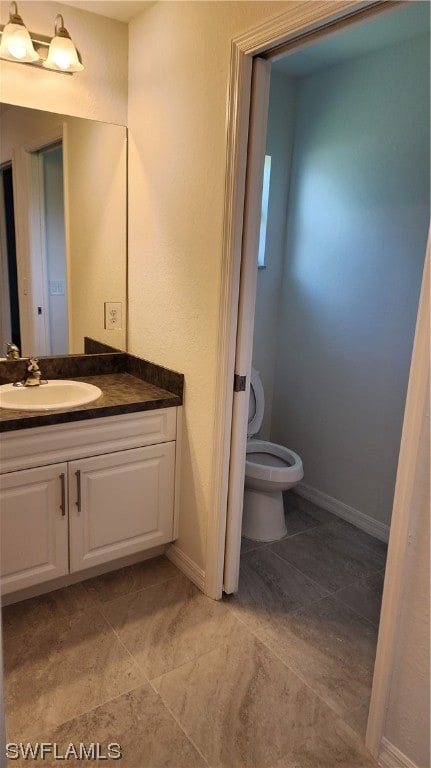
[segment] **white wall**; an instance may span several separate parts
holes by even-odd
[[[127,118],[127,80],[128,28],[126,24],[54,2],[36,2],[32,0],[20,0],[18,10],[25,24],[30,31],[48,36],[53,36],[55,15],[59,13],[63,14],[65,25],[81,54],[85,68],[82,72],[68,76],[33,67],[0,60],[0,100],[8,103],[126,125]],[[0,19],[3,24],[9,20],[9,1],[3,0],[0,4]]]
[[[86,335],[112,346],[122,349],[126,349],[127,211],[127,147],[126,132],[123,126],[105,124],[98,121],[86,121],[69,117],[66,121],[67,127],[67,149],[65,157],[68,223],[67,232],[70,261],[69,268],[70,290],[70,352],[80,353],[84,351],[83,339]],[[105,330],[104,325],[104,302],[119,302],[122,307],[122,325],[118,330]]]
[[[213,451],[220,296],[226,141],[226,110],[231,38],[261,21],[283,12],[291,4],[282,2],[162,2],[153,4],[130,25],[129,114],[129,282],[130,352],[185,373],[185,410],[181,486],[179,547],[200,567],[205,568],[206,531],[212,504]]]
[[[296,450],[303,459],[306,485],[386,525],[390,521],[405,398],[425,250],[429,215],[429,82],[425,76],[429,67],[428,37],[423,36],[302,78],[297,101],[297,122],[287,224],[287,245],[280,313],[271,438]]]
[[[259,433],[261,439],[270,439],[275,362],[277,351],[277,330],[285,251],[286,221],[295,121],[297,88],[296,79],[274,71],[271,75],[266,153],[272,157],[265,257],[265,267],[258,270],[253,346],[253,366],[259,371],[265,392],[265,407],[263,423]]]

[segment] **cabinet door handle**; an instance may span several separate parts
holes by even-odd
[[[62,516],[66,516],[66,502],[65,481],[65,474],[61,473],[59,477],[60,478],[61,488],[61,500],[60,507]]]
[[[78,469],[75,473],[77,480],[77,501],[75,502],[78,509],[78,512],[81,512],[81,473]]]

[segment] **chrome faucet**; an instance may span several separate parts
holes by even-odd
[[[39,386],[43,384],[47,384],[49,382],[41,378],[42,375],[39,367],[37,358],[30,358],[27,362],[27,377],[22,381],[16,382],[13,386],[20,387]]]
[[[7,343],[6,359],[9,360],[19,360],[20,358],[20,351],[18,347],[18,346],[11,342]]]

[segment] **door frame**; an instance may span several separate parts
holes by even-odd
[[[231,45],[231,55],[227,112],[226,141],[226,164],[223,231],[221,289],[218,337],[218,364],[216,386],[217,396],[215,416],[214,468],[211,492],[213,507],[208,521],[206,556],[205,593],[218,600],[222,597],[231,446],[233,397],[233,385],[238,328],[238,311],[241,275],[248,266],[242,262],[242,250],[251,96],[252,66],[254,57],[275,59],[285,54],[287,49],[299,49],[314,39],[338,31],[344,26],[390,9],[399,4],[396,0],[316,0],[311,2],[300,1],[291,3],[289,10],[233,39]]]
[[[0,357],[4,356],[7,342],[12,340],[11,327],[9,285],[9,277],[6,229],[6,221],[4,199],[3,172],[10,168],[12,173],[12,160],[0,164],[0,267]]]
[[[235,370],[235,357],[238,335],[242,330],[238,325],[238,309],[241,279],[248,265],[242,261],[242,250],[251,92],[252,62],[256,56],[274,59],[292,49],[302,47],[316,37],[328,34],[356,21],[391,9],[400,3],[387,0],[356,2],[352,0],[320,0],[312,3],[294,2],[288,11],[232,40],[227,119],[227,147],[219,334],[216,416],[215,455],[212,491],[213,509],[209,516],[206,557],[205,592],[216,600],[222,597],[228,505],[232,432],[233,382]],[[428,331],[426,320],[427,305],[429,310],[429,285],[426,278],[429,255],[426,261],[406,407],[401,448],[404,461],[398,474],[384,598],[383,603],[366,745],[374,756],[378,756],[381,746],[395,647],[394,619],[399,617],[402,594],[400,578],[392,580],[392,573],[401,566],[400,560],[394,563],[394,556],[406,559],[410,512],[408,498],[411,493],[417,452],[410,449],[418,443],[418,433],[425,400],[421,400],[422,409],[414,404],[418,392],[424,392],[427,366],[422,357]]]
[[[21,355],[26,356],[43,353],[38,349],[38,338],[42,340],[42,347],[44,350],[47,328],[44,314],[42,327],[39,327],[33,310],[37,299],[46,307],[46,283],[44,273],[45,260],[43,254],[41,225],[32,199],[39,199],[40,193],[39,159],[36,153],[60,141],[64,148],[65,136],[64,124],[55,126],[27,142],[12,149],[12,169],[14,188],[16,247],[20,320],[21,326]],[[66,270],[69,277],[68,243],[66,237]]]

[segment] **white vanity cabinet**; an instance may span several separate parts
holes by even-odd
[[[65,575],[69,569],[68,521],[66,505],[67,483],[67,464],[57,464],[55,465],[8,473],[0,476],[1,566],[2,593],[6,593]]]
[[[69,466],[70,571],[74,572],[171,541],[173,537],[173,519],[175,442],[168,442],[72,462]]]
[[[3,433],[0,442],[1,469],[0,480],[1,593],[7,594],[70,574],[83,573],[88,569],[171,542],[176,537],[177,521],[180,429],[181,408],[177,407]]]

